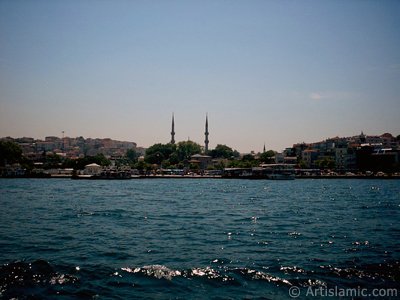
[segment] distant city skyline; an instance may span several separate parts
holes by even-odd
[[[149,147],[143,147],[139,145],[134,141],[114,139],[110,137],[92,137],[56,135],[45,135],[47,136],[37,138],[29,136],[0,136],[0,140],[11,140],[24,145],[25,148],[38,147],[39,150],[47,150],[51,151],[56,150],[63,152],[63,146],[59,146],[66,140],[69,145],[73,140],[73,144],[81,140],[86,140],[95,144],[99,142],[107,144],[106,148],[121,148],[125,150],[131,147],[144,155],[144,151]],[[289,149],[298,147],[300,145],[313,148],[313,145],[330,141],[330,143],[335,140],[346,140],[348,141],[365,138],[365,145],[374,145],[380,147],[387,147],[388,140],[394,140],[398,144],[398,136],[388,132],[372,135],[362,131],[358,134],[350,136],[332,136],[320,140],[296,142],[290,145],[286,145],[282,150],[282,153]],[[175,134],[174,129],[171,132],[171,140],[167,142],[155,142],[152,146],[155,144],[163,144],[185,142],[185,140],[179,141],[172,140]],[[262,150],[253,150],[249,152],[241,152],[241,154],[248,154],[254,152],[254,154],[265,152],[272,149],[267,149],[264,144]],[[42,145],[52,144],[56,142],[51,149],[44,149]],[[192,140],[188,137],[186,141],[189,140],[198,144],[206,151],[205,143],[203,146],[202,144]],[[172,128],[174,128],[174,116],[172,119]],[[206,118],[206,125],[208,122],[208,118]],[[208,133],[207,128],[205,134]],[[274,150],[278,153],[281,152]],[[233,148],[232,150],[238,150]]]
[[[362,131],[370,135],[379,135],[386,132],[396,135],[400,134],[399,114],[400,110],[400,1],[394,1],[168,1],[59,1],[40,0],[31,2],[0,1],[0,136],[43,138],[47,136],[63,136],[93,138],[106,138],[135,142],[140,147],[148,147],[156,143],[168,143],[171,139],[171,116],[174,112],[174,138],[176,142],[190,139],[204,146],[204,121],[207,113],[209,125],[209,149],[219,144],[226,144],[242,153],[261,152],[264,147],[278,151],[297,143],[318,141],[337,136],[355,136]]]

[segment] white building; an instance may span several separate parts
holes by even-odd
[[[86,175],[100,175],[101,171],[102,171],[102,167],[99,165],[95,163],[93,163],[85,166],[84,173]]]

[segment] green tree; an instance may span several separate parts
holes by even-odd
[[[269,150],[265,152],[260,154],[259,160],[264,163],[272,163],[273,161],[273,157],[275,156],[275,152],[273,150]]]
[[[325,157],[316,161],[315,162],[316,165],[321,169],[331,169],[335,168],[335,162],[333,158],[329,157]]]
[[[253,161],[255,160],[254,156],[250,154],[245,154],[247,155],[243,155],[242,160],[243,161]]]
[[[225,162],[221,160],[222,161],[220,161],[216,164],[214,169],[221,170],[223,170],[226,166]]]
[[[135,166],[136,169],[142,172],[145,170],[149,168],[147,164],[142,159],[140,162],[139,160]]]
[[[104,155],[105,154],[100,153],[96,155],[93,158],[94,162],[102,166],[109,166],[111,164],[110,160],[107,159]]]
[[[4,166],[6,164],[10,164],[20,162],[22,158],[22,150],[20,146],[14,142],[10,141],[0,141],[0,166]]]
[[[307,167],[307,165],[305,161],[301,159],[299,159],[298,162],[298,166],[302,169],[306,169]]]
[[[190,169],[193,170],[199,170],[199,165],[197,164],[192,164],[191,162],[190,167]]]
[[[247,155],[244,155],[239,163],[239,167],[246,168],[254,167],[258,165],[259,164],[258,162],[253,155],[249,154],[245,154]]]
[[[138,157],[137,152],[133,149],[129,149],[127,150],[125,155],[128,162],[128,163],[132,163],[136,162]]]
[[[230,160],[227,165],[228,168],[236,168],[240,167],[240,161],[238,160]]]
[[[186,159],[190,159],[191,156],[195,154],[201,153],[201,146],[198,144],[194,142],[190,141],[182,141],[177,144],[176,154],[177,154],[179,161],[182,161]]]
[[[60,156],[56,154],[48,154],[44,157],[45,159],[44,164],[44,168],[46,169],[57,168],[61,166],[62,160]]]
[[[164,144],[158,143],[153,145],[146,150],[145,157],[145,161],[152,164],[160,164],[164,160],[169,159],[169,158],[173,152],[174,153],[176,149],[176,145],[174,144]]]
[[[150,164],[160,164],[166,159],[162,152],[159,151],[151,154],[146,154],[145,159],[146,162]]]
[[[77,160],[68,158],[67,158],[63,161],[62,166],[62,168],[73,168],[75,169],[77,164]]]
[[[169,161],[171,165],[175,165],[179,163],[180,162],[179,159],[178,154],[175,152],[171,154],[169,158]]]
[[[236,151],[226,145],[224,145],[218,144],[215,148],[209,152],[210,156],[211,156],[214,158],[230,158],[239,157],[240,154]]]
[[[108,166],[112,163],[104,156],[105,155],[100,153],[95,156],[86,156],[82,158],[77,159],[75,162],[74,169],[84,169],[86,165],[93,163],[95,163],[102,166]]]

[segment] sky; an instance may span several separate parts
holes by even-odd
[[[358,135],[361,131],[370,135],[388,133],[400,135],[400,1],[338,0],[334,1],[204,0],[193,1],[85,0],[56,1],[0,0],[0,136],[40,138],[63,135],[73,137],[109,138],[135,142],[142,147],[169,142],[172,113],[175,117],[176,141],[189,140],[204,144],[205,117],[208,113],[210,149],[219,144],[225,144],[243,153],[262,151],[263,147],[279,151],[298,142],[317,142],[330,137]]]

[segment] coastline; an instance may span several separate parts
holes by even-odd
[[[280,180],[278,179],[272,179],[256,177],[227,177],[219,175],[133,175],[130,177],[124,177],[120,178],[88,176],[56,175],[49,176],[18,176],[0,177],[0,178],[5,179],[18,179],[22,178],[43,179],[62,179],[85,180],[128,180],[151,179],[234,179],[257,180]],[[385,180],[396,179],[400,179],[400,175],[385,176],[363,175],[310,175],[308,176],[295,176],[295,179],[301,179],[299,180],[310,179],[364,179],[368,180],[373,179]]]

